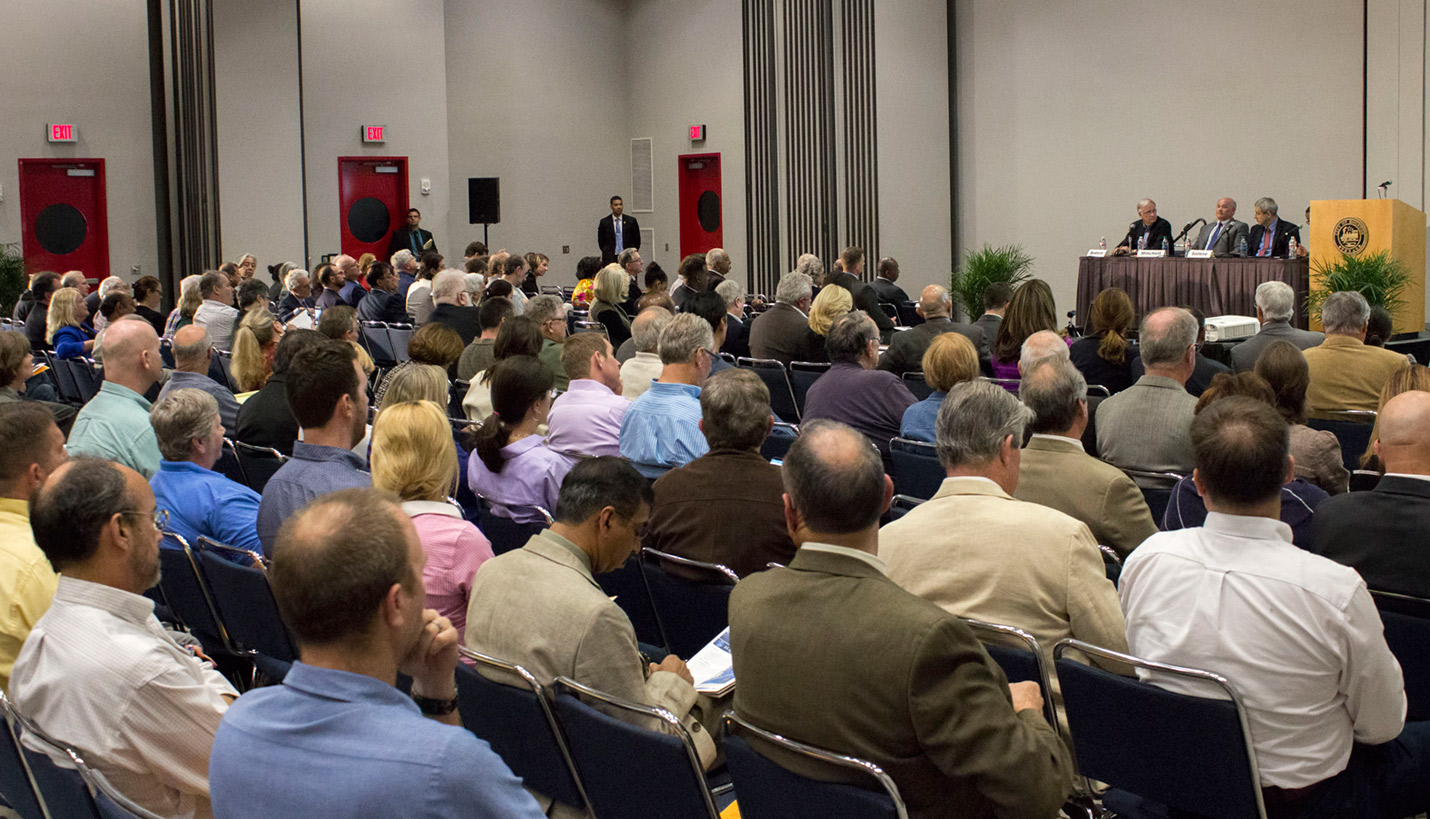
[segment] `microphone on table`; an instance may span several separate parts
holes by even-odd
[[[1198,224],[1207,224],[1203,218],[1198,218],[1187,224],[1179,235],[1173,240],[1173,244],[1187,236],[1190,230]]]

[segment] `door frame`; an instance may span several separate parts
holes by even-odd
[[[105,158],[69,158],[49,157],[45,158],[18,158],[17,192],[20,200],[21,228],[21,254],[26,257],[26,274],[32,274],[39,269],[31,270],[24,244],[26,236],[33,233],[34,220],[39,215],[27,213],[24,178],[27,166],[44,167],[62,167],[66,165],[87,164],[96,164],[98,207],[96,230],[101,231],[103,237],[101,259],[103,275],[91,280],[97,282],[111,275],[107,207],[107,172]],[[91,271],[85,271],[87,279],[91,277]]]

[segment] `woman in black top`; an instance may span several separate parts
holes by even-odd
[[[1127,335],[1135,325],[1135,311],[1129,295],[1119,288],[1108,288],[1097,295],[1090,310],[1090,335],[1076,341],[1070,346],[1071,361],[1083,375],[1089,385],[1101,385],[1114,394],[1131,386],[1138,380],[1133,374],[1133,363],[1139,357],[1137,351],[1128,342]]]

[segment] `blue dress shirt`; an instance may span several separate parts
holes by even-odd
[[[298,442],[294,444],[292,458],[278,470],[265,486],[258,513],[257,528],[265,556],[270,556],[278,531],[286,520],[313,499],[326,494],[348,488],[366,488],[371,486],[371,477],[364,469],[366,463],[362,456],[350,450]]]
[[[684,465],[709,452],[708,444],[699,427],[702,415],[699,400],[701,388],[693,385],[653,381],[648,390],[633,401],[622,422],[619,441],[620,454],[634,463],[638,470],[648,477],[658,477],[670,469]]]
[[[221,543],[255,552],[263,551],[255,528],[261,498],[258,493],[215,472],[188,461],[176,462],[162,459],[159,472],[150,480],[156,501],[156,507],[169,511],[169,528],[183,537],[191,544],[201,535]]]
[[[285,817],[472,817],[482,819],[544,819],[536,801],[488,744],[463,728],[443,724],[423,717],[415,703],[388,683],[360,674],[311,666],[296,661],[281,685],[255,689],[243,695],[228,709],[215,735],[209,765],[210,793],[215,819]]]
[[[912,405],[904,412],[901,423],[900,436],[912,440],[931,443],[936,443],[936,419],[947,392],[935,391],[927,397]]]

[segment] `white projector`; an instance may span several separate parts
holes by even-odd
[[[1229,315],[1207,317],[1205,328],[1205,340],[1209,342],[1236,340],[1248,338],[1256,334],[1260,328],[1258,320],[1253,316]]]

